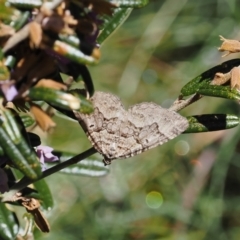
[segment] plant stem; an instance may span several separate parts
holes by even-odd
[[[203,96],[197,93],[195,94],[189,98],[185,100],[179,99],[176,100],[169,109],[170,110],[178,112],[179,111],[186,107],[202,98]]]
[[[18,192],[22,190],[22,189],[35,182],[53,174],[65,168],[77,163],[90,156],[96,153],[97,151],[92,147],[84,152],[79,154],[68,160],[54,166],[48,169],[43,172],[42,173],[41,177],[35,180],[24,177],[21,180],[11,187],[11,189],[9,192],[5,193],[2,199],[2,202],[13,201],[14,201],[14,195]]]

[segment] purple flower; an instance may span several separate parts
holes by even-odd
[[[4,81],[6,82],[2,82],[0,85],[0,89],[1,88],[3,95],[4,93],[5,98],[7,101],[11,101],[17,96],[18,92],[16,88],[13,84],[8,81]]]
[[[41,145],[35,148],[37,156],[39,157],[40,162],[42,166],[42,171],[44,171],[46,169],[45,162],[49,162],[58,161],[59,159],[58,157],[52,154],[53,148],[47,146],[43,146]],[[8,182],[8,177],[5,171],[0,167],[0,192],[3,193],[9,191]],[[8,157],[4,156],[0,156],[0,166],[6,163],[8,159]]]
[[[45,162],[49,162],[58,161],[59,159],[58,157],[52,154],[53,148],[52,148],[48,146],[44,146],[40,145],[41,146],[36,147],[36,151],[37,155],[40,160],[40,162],[42,165],[42,171],[46,170]]]

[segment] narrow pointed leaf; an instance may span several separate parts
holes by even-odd
[[[21,116],[20,114],[20,117],[22,121],[22,123],[23,123],[25,128],[27,128],[31,126],[35,123],[35,121],[31,116],[26,114],[22,114]]]
[[[210,96],[224,98],[234,100],[240,100],[240,92],[236,89],[231,89],[231,87],[229,86],[211,85],[202,85],[201,89],[199,89],[198,93],[206,96]]]
[[[34,183],[34,186],[38,193],[37,194],[39,200],[41,200],[41,206],[46,210],[50,210],[53,206],[54,205],[52,195],[50,190],[45,180],[42,179]]]
[[[80,99],[77,98],[71,94],[61,91],[48,88],[39,87],[35,87],[29,90],[29,92],[28,96],[29,96],[31,100],[36,101],[43,101],[48,102],[52,105],[58,107],[69,110],[79,110],[81,106],[81,102]]]
[[[92,113],[94,109],[91,101],[87,100],[84,96],[79,93],[78,89],[72,89],[74,90],[70,90],[69,92],[81,100],[81,106],[79,110],[80,112],[88,114]]]
[[[222,64],[216,66],[206,71],[189,82],[181,89],[181,93],[183,96],[187,96],[198,92],[202,87],[206,88],[206,85],[210,85],[210,84],[214,77],[216,73],[226,73],[230,71],[233,67],[238,66],[240,65],[240,59],[234,59],[222,63]]]
[[[189,122],[189,126],[187,130],[183,133],[193,133],[206,132],[222,130],[229,129],[235,127],[239,125],[239,119],[236,115],[226,114],[206,114],[204,115],[199,115],[187,117],[187,118]]]
[[[37,8],[41,7],[41,6],[43,2],[40,0],[7,0],[7,4],[8,3],[12,6],[19,9],[28,9],[30,10],[34,8]]]
[[[98,61],[98,59],[92,56],[87,55],[82,52],[78,49],[64,42],[58,41],[58,40],[54,42],[53,50],[57,53],[77,63],[84,64],[96,64]]]
[[[10,110],[7,110],[2,112],[2,113],[5,118],[5,122],[3,126],[10,137],[12,141],[13,141],[20,151],[27,161],[32,167],[35,171],[38,176],[42,175],[41,174],[41,168],[38,157],[37,157],[35,152],[31,147],[31,146],[27,144],[26,140],[23,138],[22,133],[27,135],[25,136],[28,137],[23,125],[18,124],[17,121],[14,116],[11,112]],[[21,118],[19,118],[19,121],[21,121]],[[21,132],[20,130],[21,127]]]
[[[32,148],[26,142],[24,138],[23,138],[19,129],[19,127],[10,111],[6,110],[7,111],[2,111],[2,115],[6,121],[2,122],[2,129],[0,130],[1,138],[7,140],[9,144],[3,143],[1,141],[1,145],[4,151],[8,156],[16,167],[21,171],[28,177],[32,179],[34,179],[38,178],[41,174],[41,167],[39,161],[39,160],[36,155]]]
[[[130,8],[128,7],[135,8],[140,8],[146,6],[149,2],[149,0],[112,0],[112,3],[119,7],[123,8],[127,8],[125,7]]]
[[[74,175],[79,175],[93,177],[100,177],[105,175],[109,173],[109,169],[106,166],[105,167],[103,162],[95,159],[85,159],[78,163],[62,170],[61,169],[61,173],[69,174]]]
[[[16,62],[16,58],[14,56],[10,55],[9,55],[5,58],[4,65],[9,69],[11,69],[15,66]]]
[[[72,47],[79,48],[80,46],[80,41],[78,37],[73,35],[68,36],[70,35],[59,34],[59,39],[64,42],[71,45]]]
[[[7,206],[3,203],[0,203],[0,239],[3,240],[10,240],[15,239],[19,229],[19,224],[17,219],[15,213],[14,213],[5,207]]]
[[[107,17],[105,18],[105,22],[102,30],[100,34],[97,39],[98,44],[102,44],[104,40],[114,32],[127,18],[131,12],[132,10],[132,8],[126,8],[124,9],[116,9],[112,17]]]
[[[30,17],[30,13],[29,11],[25,11],[25,12],[21,14],[21,15],[17,20],[13,21],[11,25],[12,25],[12,26],[15,30],[19,30],[22,26],[23,28],[23,25],[27,22]],[[29,2],[32,1],[30,2],[35,2],[30,0],[29,1]]]
[[[36,179],[38,176],[32,168],[27,162],[19,150],[15,145],[8,135],[3,129],[4,128],[0,128],[0,138],[1,146],[4,152],[12,162],[15,166],[17,168],[28,177],[32,179]]]
[[[93,157],[89,158],[83,160],[78,163],[64,169],[60,171],[62,173],[74,175],[88,176],[93,177],[98,177],[103,176],[109,173],[109,167],[104,165],[104,164],[101,157],[100,158],[96,156],[91,156]],[[69,159],[73,157],[75,155],[71,154],[65,153],[60,157],[61,162]]]

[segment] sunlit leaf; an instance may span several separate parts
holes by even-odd
[[[119,7],[125,8],[123,7],[139,8],[146,6],[149,2],[149,0],[112,0],[112,3]]]
[[[78,49],[66,43],[65,43],[58,40],[54,42],[53,50],[57,53],[77,63],[84,64],[96,64],[98,61],[98,59],[93,56],[90,56],[85,54]]]
[[[40,165],[39,160],[36,155],[34,150],[28,145],[25,139],[23,139],[23,134],[27,134],[23,125],[21,121],[21,118],[16,118],[19,116],[15,113],[13,113],[9,110],[7,110],[2,112],[5,121],[3,125],[4,128],[11,139],[18,148],[24,157],[36,172],[40,177],[41,173],[41,169]],[[15,116],[13,115],[16,114]],[[16,122],[19,121],[21,122]]]
[[[41,6],[43,2],[40,0],[7,0],[7,1],[10,5],[19,9],[30,9],[37,8]]]
[[[89,158],[83,160],[78,163],[66,168],[65,168],[60,172],[62,173],[74,175],[78,175],[94,177],[98,177],[103,176],[109,173],[109,167],[104,165],[103,161],[102,160],[100,156],[100,158],[96,156],[91,156],[93,157]],[[66,153],[60,157],[61,162],[62,161],[67,160],[73,157],[75,155]]]
[[[73,95],[78,97],[79,99],[80,97],[81,102],[81,106],[79,110],[80,112],[89,114],[93,112],[94,108],[93,107],[92,102],[87,99],[82,95],[80,93],[78,90],[79,89],[75,89],[68,91],[73,94]]]
[[[30,115],[26,114],[21,114],[20,116],[25,128],[27,128],[31,126],[35,123],[35,121]]]
[[[106,16],[104,25],[102,30],[100,34],[97,39],[98,44],[102,44],[104,40],[114,32],[127,18],[131,12],[132,10],[132,8],[128,8],[126,9],[116,9],[112,17],[110,17]]]
[[[30,178],[34,179],[38,177],[38,176],[32,168],[27,162],[26,160],[10,138],[5,131],[1,128],[0,129],[0,136],[1,146],[5,154],[12,160],[12,164],[25,174],[27,176]]]
[[[201,89],[198,90],[198,94],[199,93],[206,96],[210,96],[224,98],[234,100],[240,100],[240,93],[237,89],[233,88],[232,90],[230,86],[211,85],[206,84],[202,84]]]
[[[31,147],[26,142],[22,136],[19,127],[10,111],[6,110],[7,111],[2,111],[2,115],[5,121],[1,123],[2,127],[0,130],[0,137],[4,143],[1,142],[1,145],[4,151],[12,161],[13,164],[28,177],[34,179],[38,178],[41,174],[41,167],[38,159],[35,153]]]
[[[27,22],[30,17],[30,12],[28,11],[26,11],[22,13],[21,16],[17,17],[19,18],[17,19],[16,20],[12,22],[11,26],[16,30],[18,30],[22,27],[23,27],[26,22]],[[30,1],[33,2],[35,1]]]
[[[59,39],[62,41],[67,43],[76,48],[79,48],[80,46],[80,41],[78,37],[76,36],[71,35],[69,36],[70,35],[59,34]]]
[[[28,95],[32,101],[43,101],[51,103],[51,105],[65,109],[70,110],[68,109],[76,110],[80,109],[81,105],[81,103],[80,99],[77,98],[71,94],[49,88],[35,87],[31,89],[30,90]]]
[[[5,66],[11,69],[13,68],[16,62],[16,58],[13,56],[12,55],[8,55],[5,59],[4,64]]]

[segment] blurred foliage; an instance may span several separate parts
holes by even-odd
[[[55,174],[45,179],[52,193],[54,200],[54,207],[49,212],[45,212],[51,225],[51,232],[47,234],[35,229],[35,239],[68,239],[72,240],[85,239],[164,239],[168,240],[175,239],[240,239],[240,211],[238,204],[240,198],[239,157],[239,127],[231,130],[196,134],[184,134],[162,146],[153,149],[130,159],[113,161],[106,176],[95,178],[62,174]],[[183,86],[203,72],[232,58],[232,54],[223,59],[217,49],[221,43],[218,36],[237,39],[239,35],[240,2],[233,0],[188,1],[184,0],[150,0],[148,5],[140,9],[134,9],[125,23],[99,47],[102,55],[98,65],[88,67],[97,90],[113,92],[121,98],[126,107],[139,102],[152,101],[168,108],[178,96]],[[57,124],[54,130],[47,136],[37,131],[45,143],[57,150],[77,154],[84,151],[90,144],[78,123],[57,115],[53,118]],[[202,99],[181,112],[184,116],[213,113],[239,114],[238,102],[217,98],[202,97]],[[10,214],[8,209],[3,208],[5,215]],[[8,220],[14,224],[13,216]],[[52,199],[46,208],[52,205]],[[17,215],[22,216],[20,210]]]

